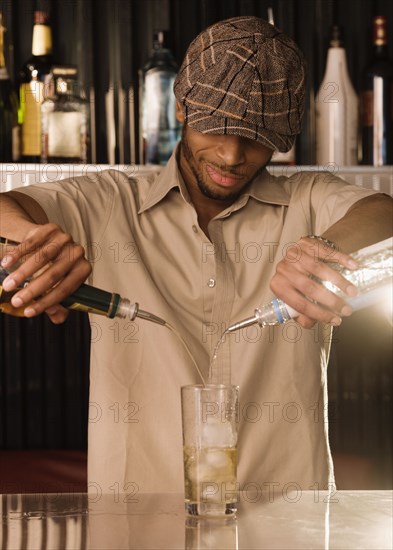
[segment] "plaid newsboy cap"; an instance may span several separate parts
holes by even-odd
[[[218,22],[199,34],[190,44],[174,84],[174,93],[183,110],[185,121],[190,127],[202,133],[223,134],[233,134],[253,139],[274,150],[285,152],[290,149],[296,136],[301,130],[305,99],[305,63],[304,56],[292,39],[264,20],[251,16],[242,16]]]

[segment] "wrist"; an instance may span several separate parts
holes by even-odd
[[[338,247],[336,243],[322,236],[316,235],[308,235],[302,238],[306,238],[311,239],[318,241],[325,246],[337,252],[338,248]]]

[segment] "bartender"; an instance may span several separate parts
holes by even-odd
[[[185,340],[203,375],[207,378],[211,356],[220,334],[234,321],[248,317],[255,308],[277,296],[300,313],[295,322],[267,330],[255,327],[224,339],[218,359],[222,382],[240,385],[238,488],[253,484],[263,489],[294,487],[325,489],[335,481],[328,439],[326,378],[331,329],[352,313],[349,304],[312,280],[310,275],[331,281],[351,297],[357,290],[324,261],[329,258],[350,269],[357,267],[349,253],[392,235],[392,200],[387,196],[349,184],[329,173],[300,172],[290,177],[273,177],[266,169],[274,151],[288,152],[301,128],[304,111],[306,67],[303,55],[292,39],[260,18],[243,16],[216,23],[197,36],[188,49],[174,85],[178,118],[183,124],[182,139],[160,175],[131,178],[115,170],[17,189],[1,196],[0,235],[22,243],[2,261],[9,268],[19,260],[25,260],[2,284],[8,292],[35,275],[34,281],[14,295],[11,303],[29,317],[46,313],[55,324],[65,321],[68,311],[59,304],[83,282],[127,296],[172,325]],[[95,336],[91,343],[90,400],[98,412],[89,423],[88,471],[89,487],[109,493],[116,482],[122,492],[182,492],[183,480],[180,386],[200,382],[195,366],[173,334],[157,324],[121,322],[91,315]],[[118,418],[112,413],[115,405],[121,413]],[[94,257],[88,255],[92,249],[100,253]]]

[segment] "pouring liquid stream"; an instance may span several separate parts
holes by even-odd
[[[204,386],[206,386],[206,382],[198,366],[196,361],[191,352],[187,344],[180,334],[172,325],[167,322],[165,322],[164,326],[168,328],[175,336],[180,342],[184,348],[191,360]]]
[[[226,337],[229,332],[227,328],[222,334],[215,346],[213,352],[209,367],[209,371],[208,380],[210,384],[214,384],[214,377],[217,379],[216,384],[224,384],[222,372],[217,372],[217,374],[215,377],[215,371],[218,371],[218,356],[220,348],[224,344]]]

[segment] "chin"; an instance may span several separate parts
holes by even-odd
[[[236,200],[242,192],[244,188],[238,190],[224,189],[217,187],[212,188],[212,187],[208,185],[204,182],[198,179],[198,185],[201,192],[207,197],[214,200],[227,202]]]

